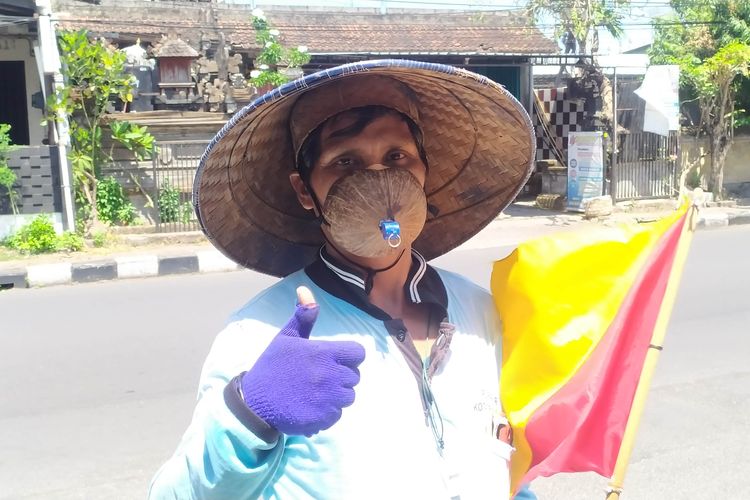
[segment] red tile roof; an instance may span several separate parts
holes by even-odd
[[[154,54],[158,57],[180,57],[197,58],[201,55],[186,42],[179,38],[166,38],[155,47]]]
[[[272,27],[280,30],[283,43],[288,46],[305,45],[312,54],[412,54],[511,55],[550,54],[558,52],[556,44],[527,23],[527,19],[517,11],[469,12],[397,12],[382,14],[362,10],[343,9],[335,11],[305,10],[267,10],[266,14]],[[249,9],[233,5],[196,2],[181,2],[123,1],[103,0],[97,5],[71,0],[61,0],[55,8],[62,29],[86,29],[106,36],[156,41],[173,30],[196,47],[202,32],[213,39],[218,31],[223,31],[228,42],[236,49],[254,51],[257,47]]]

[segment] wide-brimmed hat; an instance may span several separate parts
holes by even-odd
[[[414,247],[428,260],[444,254],[475,235],[492,220],[516,197],[531,173],[535,145],[530,119],[520,103],[505,88],[482,76],[451,66],[402,60],[380,60],[349,64],[318,72],[282,86],[257,99],[234,115],[209,145],[201,159],[194,183],[194,205],[204,233],[221,252],[242,266],[275,276],[285,276],[311,263],[324,241],[317,216],[301,207],[287,176],[295,170],[295,158],[304,139],[325,120],[345,110],[371,105],[387,106],[409,116],[422,130],[428,166],[425,188],[429,208],[427,221]]]

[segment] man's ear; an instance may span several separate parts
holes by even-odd
[[[289,175],[289,179],[299,202],[302,207],[307,210],[313,210],[315,206],[312,198],[299,173],[295,172]]]

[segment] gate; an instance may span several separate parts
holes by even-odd
[[[156,231],[161,232],[171,232],[194,231],[200,228],[192,205],[192,194],[193,182],[199,161],[209,142],[205,141],[166,141],[156,143],[153,159],[154,198],[156,206]]]
[[[667,137],[648,132],[618,135],[619,146],[616,165],[612,172],[612,190],[614,201],[637,199],[664,198],[674,197],[678,191],[677,185],[678,181],[679,136],[678,132],[673,132]]]

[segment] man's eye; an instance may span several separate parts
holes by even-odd
[[[334,166],[342,168],[345,168],[350,167],[354,165],[354,162],[352,158],[348,158],[346,157],[344,158],[340,158],[334,161]]]
[[[406,158],[406,156],[403,152],[397,151],[389,153],[389,160],[394,161],[396,161],[401,160]]]

